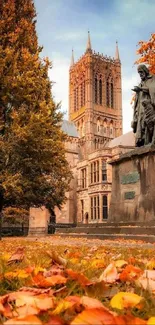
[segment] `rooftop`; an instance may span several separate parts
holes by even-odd
[[[134,147],[135,147],[135,136],[133,132],[131,131],[129,132],[124,134],[116,138],[115,138],[109,142],[108,147],[111,148],[119,146]]]
[[[69,136],[71,137],[75,137],[79,138],[79,136],[76,128],[73,122],[71,122],[67,120],[63,120],[62,125],[62,129],[64,132],[65,133]]]

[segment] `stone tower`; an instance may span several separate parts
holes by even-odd
[[[122,99],[121,76],[121,64],[119,55],[118,45],[116,41],[116,51],[115,58],[111,58],[95,52],[92,49],[90,37],[90,33],[88,31],[88,38],[86,50],[83,56],[75,63],[73,51],[72,52],[71,64],[69,74],[69,120],[75,124],[80,136],[80,141],[83,154],[83,158],[86,158],[88,154],[96,149],[106,146],[106,143],[110,140],[121,135],[122,135]]]

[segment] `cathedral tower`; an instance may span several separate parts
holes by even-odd
[[[101,147],[106,146],[107,142],[112,139],[121,135],[122,133],[122,99],[121,76],[121,64],[119,55],[118,45],[116,41],[116,51],[115,58],[111,58],[98,53],[92,50],[90,37],[90,33],[88,31],[88,39],[85,54],[74,64],[74,55],[72,50],[72,56],[69,74],[69,120],[74,122],[79,133],[81,142],[85,146],[84,153],[89,153]]]

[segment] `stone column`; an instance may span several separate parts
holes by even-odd
[[[29,225],[29,230],[28,235],[31,236],[43,236],[47,235],[48,231],[48,224],[50,216],[50,214],[48,210],[44,206],[40,208],[30,208]]]

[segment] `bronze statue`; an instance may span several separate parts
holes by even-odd
[[[136,96],[134,104],[134,109],[133,120],[131,125],[133,129],[133,132],[136,133],[136,146],[138,147],[149,144],[149,143],[154,144],[155,144],[155,75],[150,75],[149,72],[148,68],[144,65],[143,64],[138,66],[138,72],[140,76],[141,80],[141,83],[137,86],[134,87],[133,91],[136,92]]]

